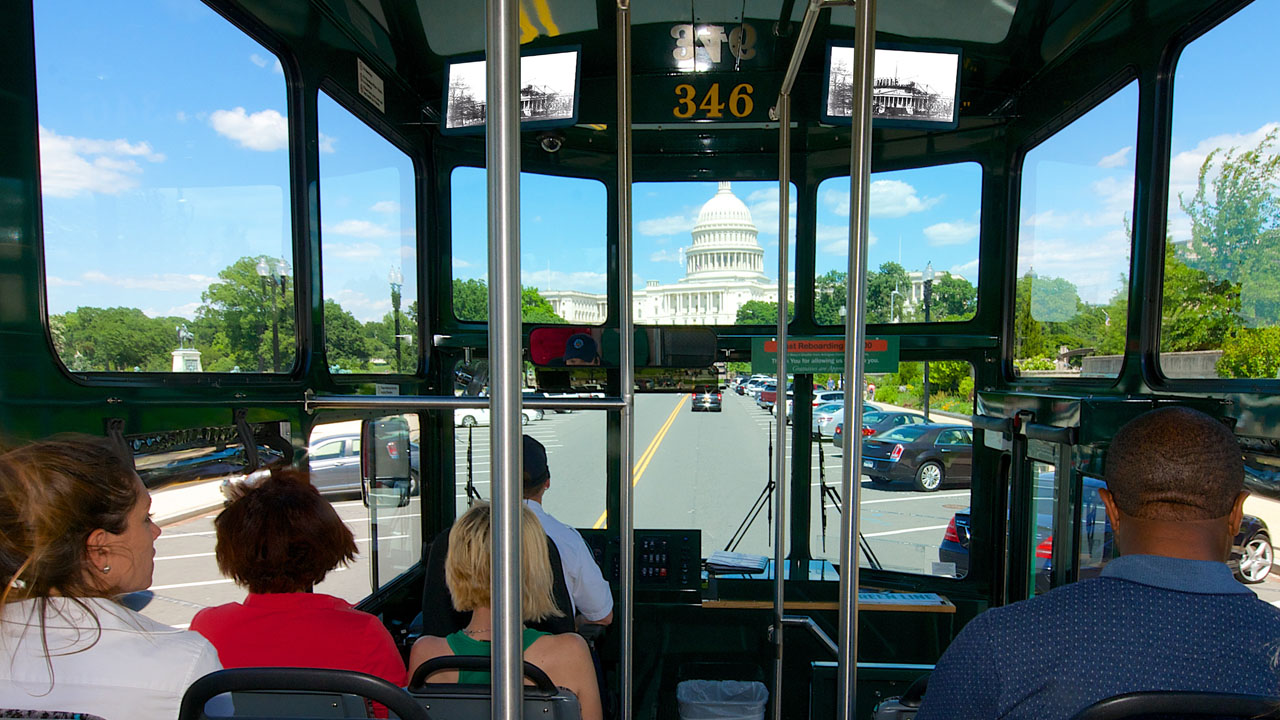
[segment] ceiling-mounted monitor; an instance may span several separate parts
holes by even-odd
[[[911,127],[933,129],[949,129],[957,126],[959,114],[958,98],[961,57],[959,48],[894,45],[877,45],[875,52],[872,97],[872,119],[875,127]],[[829,45],[822,101],[822,119],[826,123],[849,125],[852,117],[853,45],[848,43],[833,42]]]
[[[520,73],[520,120],[522,130],[540,129],[571,126],[577,122],[580,79],[580,49],[560,47],[531,51],[521,56]],[[486,62],[482,55],[449,60],[445,69],[444,123],[441,130],[446,133],[484,133],[487,114],[486,87]]]

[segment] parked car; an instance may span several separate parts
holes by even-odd
[[[971,427],[960,425],[926,423],[901,425],[865,439],[863,445],[862,473],[869,476],[873,483],[884,484],[899,480],[911,480],[918,491],[933,492],[948,482],[967,486],[971,480],[973,435]]]
[[[771,410],[776,398],[777,392],[777,382],[770,381],[765,384],[760,386],[756,394],[756,402],[759,407],[766,410]]]
[[[1081,556],[1079,579],[1097,576],[1106,562],[1116,555],[1111,527],[1096,490],[1106,486],[1102,480],[1084,475],[1080,536]],[[1245,514],[1239,531],[1234,539],[1228,565],[1239,581],[1249,584],[1262,583],[1274,568],[1274,551],[1269,538],[1269,528],[1261,518]],[[967,509],[955,514],[946,528],[939,550],[939,561],[955,564],[957,578],[967,576],[969,565],[970,513]],[[1052,527],[1053,517],[1051,500],[1037,508],[1035,564],[1035,584],[1037,592],[1048,590],[1052,562],[1053,540]],[[1037,479],[1037,484],[1052,486],[1053,475],[1050,471]]]
[[[815,390],[813,394],[812,406],[816,408],[822,405],[834,402],[844,402],[844,391]]]
[[[490,410],[486,408],[466,408],[455,410],[455,427],[469,427],[481,425],[488,425],[490,421]],[[530,422],[543,419],[544,411],[540,409],[523,408],[521,424],[526,425]]]
[[[358,432],[333,435],[321,435],[313,437],[308,449],[308,457],[312,483],[322,495],[336,495],[359,494],[361,490],[361,436]],[[410,442],[410,495],[417,495],[419,491],[419,473],[420,455],[418,443]]]
[[[812,437],[831,437],[837,425],[841,424],[844,416],[844,406],[843,401],[826,403],[814,408],[812,412],[811,433]]]
[[[722,408],[722,398],[720,390],[717,386],[700,385],[695,387],[692,396],[690,410],[694,412],[701,411],[721,412]]]
[[[926,419],[921,414],[908,411],[887,411],[871,404],[864,404],[864,410],[862,432],[863,437],[869,437],[899,426],[925,423]],[[843,447],[843,426],[832,432],[833,445],[837,447]]]

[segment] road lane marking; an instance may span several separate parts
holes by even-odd
[[[220,580],[202,581],[164,585],[152,585],[148,590],[154,591],[213,585],[222,584],[229,584],[235,582],[231,579],[218,579]]]
[[[666,421],[660,428],[633,469],[633,488],[637,485],[642,475],[655,454],[657,449],[682,409],[685,400],[691,396],[681,393],[675,406]],[[604,527],[607,515],[607,507],[594,524],[592,529],[600,529]]]
[[[173,539],[183,537],[207,536],[216,534],[216,531],[183,532],[175,532],[167,531],[163,532],[157,539],[158,540]]]
[[[863,534],[863,538],[869,538],[889,536],[917,532],[938,530],[947,528],[949,525],[939,525],[935,526],[931,526],[911,528],[889,531],[874,533],[869,533]]]
[[[204,557],[211,557],[216,554],[213,552],[206,552],[204,553],[196,553],[171,556],[160,556],[154,557],[155,561],[185,559]]]

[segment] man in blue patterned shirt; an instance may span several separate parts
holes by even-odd
[[[1105,478],[1108,488],[1100,491],[1121,557],[1111,560],[1098,577],[1057,588],[1039,597],[986,611],[968,624],[945,652],[935,670],[917,720],[1064,719],[1101,699],[1128,692],[1148,690],[1181,690],[1280,695],[1280,612],[1235,580],[1225,563],[1243,517],[1243,458],[1233,435],[1221,422],[1182,406],[1149,411],[1125,425],[1115,437],[1106,457]]]

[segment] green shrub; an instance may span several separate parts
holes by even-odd
[[[1054,362],[1051,358],[1044,356],[1021,359],[1015,359],[1014,363],[1017,368],[1024,371],[1035,370],[1054,370],[1056,367]]]
[[[1226,340],[1222,346],[1223,356],[1217,361],[1216,369],[1219,376],[1230,378],[1276,378],[1280,372],[1280,327],[1242,328],[1234,336]]]

